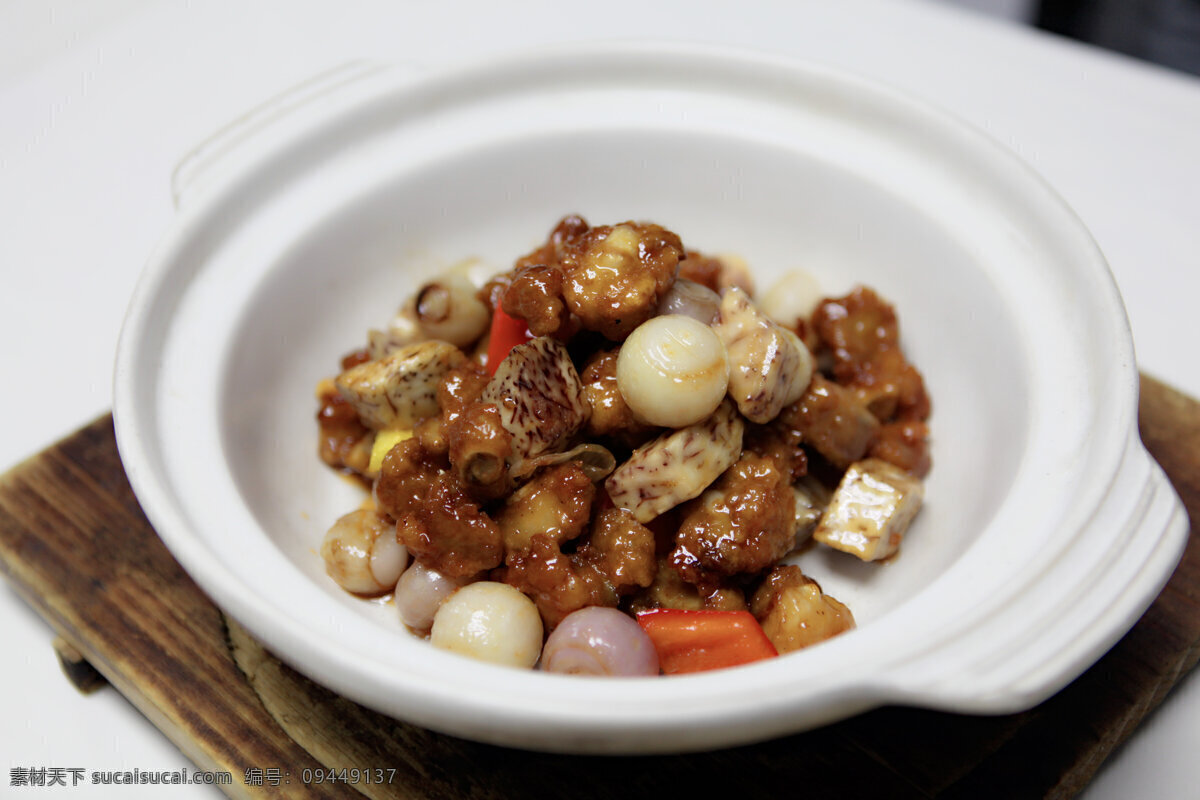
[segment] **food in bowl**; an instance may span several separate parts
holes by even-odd
[[[342,360],[340,373],[318,386],[320,455],[327,464],[362,481],[370,497],[333,524],[320,547],[328,575],[347,591],[364,596],[391,596],[403,623],[438,647],[496,663],[561,672],[618,675],[672,674],[728,667],[811,646],[855,627],[852,612],[786,559],[801,547],[826,546],[868,562],[892,558],[923,499],[930,405],[922,376],[904,357],[893,307],[865,286],[843,297],[823,298],[811,278],[795,272],[758,300],[745,264],[685,249],[679,236],[653,222],[592,226],[579,216],[561,219],[544,244],[478,286],[454,270],[422,286],[387,327]]]

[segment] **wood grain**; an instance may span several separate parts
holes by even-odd
[[[15,589],[93,666],[171,738],[200,768],[230,770],[235,780],[226,790],[232,797],[513,798],[537,797],[620,798],[682,794],[778,797],[802,792],[809,797],[1073,797],[1102,763],[1200,658],[1200,545],[1194,528],[1183,560],[1165,590],[1132,631],[1092,668],[1056,696],[1024,714],[982,718],[903,708],[880,709],[825,728],[752,746],[682,756],[578,757],[523,752],[458,740],[384,717],[339,697],[295,673],[219,612],[170,557],[142,514],[125,478],[107,416],[0,477],[0,566]],[[1143,377],[1139,420],[1143,438],[1184,499],[1192,520],[1200,519],[1200,404],[1152,379]],[[305,769],[394,769],[390,783],[328,784],[302,781]],[[256,786],[244,783],[246,768],[278,768],[287,784]]]

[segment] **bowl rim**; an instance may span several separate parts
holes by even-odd
[[[668,688],[658,678],[630,680],[583,707],[562,707],[562,693],[578,689],[578,678],[537,673],[504,672],[509,688],[500,698],[486,686],[462,680],[458,674],[502,668],[474,664],[460,670],[437,653],[437,674],[398,674],[389,664],[353,662],[347,654],[319,650],[303,622],[275,615],[275,602],[231,579],[189,525],[164,477],[164,464],[155,452],[156,398],[144,378],[155,365],[152,334],[169,312],[169,298],[186,290],[187,280],[175,268],[204,226],[238,202],[263,174],[286,167],[297,150],[346,126],[353,117],[380,102],[417,107],[435,97],[442,102],[465,102],[524,83],[643,79],[649,74],[723,81],[767,80],[784,93],[793,81],[829,83],[863,101],[912,115],[981,154],[1058,216],[1079,258],[1096,280],[1112,356],[1104,397],[1096,398],[1096,429],[1111,435],[1087,444],[1093,457],[1079,491],[1084,499],[1071,524],[1086,527],[1125,461],[1141,447],[1123,433],[1134,429],[1137,377],[1130,331],[1120,296],[1102,255],[1080,220],[1055,191],[1022,160],[976,128],[908,94],[831,67],[735,49],[640,43],[604,43],[493,58],[426,76],[414,82],[409,77],[377,72],[361,94],[349,91],[334,112],[277,131],[232,160],[228,178],[181,211],[138,281],[121,333],[114,376],[114,417],[119,448],[133,489],[159,535],[193,578],[218,604],[291,665],[355,700],[379,708],[366,685],[389,686],[402,700],[379,709],[440,730],[504,743],[576,751],[679,750],[745,741],[818,724],[903,696],[936,705],[939,696],[878,675],[870,667],[846,668],[871,659],[866,639],[845,636],[807,654],[809,677],[837,666],[805,692],[778,693],[793,673],[783,659],[748,666],[739,692],[712,696],[721,674],[672,677]],[[1058,688],[1071,671],[1067,669],[1019,698],[1022,703]],[[706,696],[706,703],[678,703],[669,715],[663,713],[662,695],[675,699]],[[944,632],[933,652],[954,649],[953,632]],[[712,720],[720,720],[725,729],[713,732]]]

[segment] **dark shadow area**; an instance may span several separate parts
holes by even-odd
[[[1042,29],[1194,75],[1200,75],[1200,0],[1043,0],[1037,10],[1035,23]]]

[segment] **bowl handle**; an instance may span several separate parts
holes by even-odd
[[[392,65],[376,61],[361,59],[343,63],[318,73],[288,88],[259,104],[211,134],[185,154],[173,169],[170,179],[170,188],[174,207],[179,211],[218,165],[232,153],[266,129],[272,127],[301,109],[312,105],[380,73]]]
[[[1189,534],[1188,515],[1178,495],[1134,431],[1107,497],[1071,548],[1078,556],[1050,568],[1034,589],[1013,601],[956,642],[895,670],[882,690],[887,701],[968,713],[1012,713],[1025,710],[1052,696],[1085,671],[1129,631],[1162,590],[1182,556]]]

